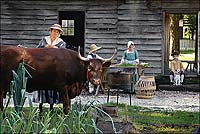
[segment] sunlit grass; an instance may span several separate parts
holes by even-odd
[[[195,53],[191,53],[193,54],[180,54],[179,59],[181,60],[190,61],[194,61],[195,59]]]
[[[155,126],[151,126],[153,131],[160,133],[190,133],[195,129],[193,127],[189,127],[185,128],[180,126],[181,127],[170,127],[172,126],[167,127],[165,126],[161,127]]]
[[[195,112],[175,111],[155,111],[149,108],[140,107],[136,106],[128,106],[128,115],[129,121],[133,123],[138,130],[145,133],[151,132],[160,133],[180,133],[182,132],[191,133],[194,129],[193,125],[195,124],[199,124],[200,120],[200,117],[199,112]],[[124,104],[120,104],[118,105],[119,111],[118,116],[119,118],[123,118],[125,114],[125,110],[124,109],[125,105]],[[182,125],[186,125],[188,127],[182,127]]]
[[[144,115],[145,114],[147,116],[156,117],[161,118],[170,117],[170,115],[169,114],[155,113],[146,113],[142,112],[138,114]]]

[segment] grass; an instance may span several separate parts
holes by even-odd
[[[179,57],[180,60],[189,61],[194,61],[195,59],[195,55],[181,54]]]
[[[179,58],[180,60],[189,61],[194,61],[195,59],[195,54],[194,50],[182,50],[181,49]],[[170,55],[170,59],[173,59],[172,55],[171,57]]]
[[[194,54],[195,52],[195,50],[181,50],[180,53],[183,54]]]
[[[199,112],[195,112],[177,111],[155,111],[151,109],[137,106],[128,106],[128,112],[129,122],[133,123],[138,130],[142,132],[148,133],[149,130],[149,132],[162,133],[167,133],[171,132],[180,133],[184,132],[185,133],[191,133],[194,129],[195,125],[199,124],[200,120],[200,116]],[[118,118],[122,118],[122,120],[125,116],[125,105],[123,104],[119,104],[118,107],[119,109]],[[109,103],[111,104],[106,104],[109,105],[117,105],[114,103]]]

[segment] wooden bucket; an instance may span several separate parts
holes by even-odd
[[[102,110],[108,114],[112,117],[117,117],[118,115],[118,107],[114,106],[104,106],[103,105]]]
[[[154,76],[141,76],[139,80],[137,81],[135,85],[135,89],[136,97],[140,99],[151,99],[155,93],[156,87],[155,79]]]

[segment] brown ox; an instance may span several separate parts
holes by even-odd
[[[97,59],[89,60],[89,61],[85,58],[80,55],[80,47],[78,53],[74,51],[68,49],[38,48],[23,48],[12,46],[8,46],[0,45],[0,88],[0,105],[1,111],[3,108],[3,98],[9,90],[10,81],[12,80],[12,70],[16,70],[18,68],[18,64],[24,60],[26,68],[33,78],[28,78],[27,87],[27,92],[32,92],[39,89],[43,90],[52,89],[58,90],[61,94],[63,105],[63,109],[66,114],[70,104],[70,100],[80,94],[84,84],[87,79],[96,86],[101,82],[100,77],[101,79],[102,67],[103,63],[106,62],[111,61],[116,53],[116,50],[111,58],[107,59],[106,58],[104,62]]]

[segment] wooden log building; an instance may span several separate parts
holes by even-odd
[[[130,40],[134,42],[139,53],[140,61],[149,63],[150,67],[144,70],[146,74],[167,74],[169,58],[168,35],[169,37],[169,23],[167,17],[170,13],[176,13],[195,14],[197,17],[197,38],[195,50],[196,50],[197,74],[199,74],[200,48],[200,0],[47,0],[19,0],[15,1],[9,0],[1,0],[1,11],[0,40],[1,44],[14,45],[20,44],[29,47],[35,47],[43,36],[49,35],[48,29],[52,24],[57,23],[61,24],[65,32],[66,33],[60,37],[66,41],[68,45],[75,46],[81,46],[83,54],[87,54],[89,46],[95,42],[98,46],[102,46],[102,49],[98,51],[99,55],[106,58],[111,56],[116,47],[118,50],[117,57],[114,61],[114,63],[119,63],[123,52],[127,46],[127,42]]]

